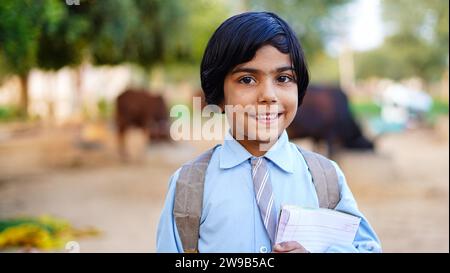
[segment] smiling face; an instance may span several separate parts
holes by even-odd
[[[289,54],[282,53],[274,47],[270,45],[265,45],[256,51],[254,58],[248,62],[239,65],[233,68],[226,76],[224,82],[224,98],[225,112],[231,127],[234,138],[250,151],[255,149],[256,145],[263,144],[273,144],[293,120],[297,111],[298,93],[296,79]],[[229,106],[234,107],[234,111],[229,111]],[[260,152],[264,153],[259,147]]]

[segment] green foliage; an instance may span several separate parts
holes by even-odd
[[[187,14],[186,23],[183,27],[183,30],[179,39],[186,44],[188,56],[187,60],[197,65],[200,63],[202,57],[208,41],[217,27],[232,14],[229,7],[220,1],[193,0],[191,1],[183,1],[183,7]]]
[[[25,0],[21,1],[5,0],[0,5],[0,47],[0,55],[6,71],[23,76],[27,74],[30,69],[34,67],[41,67],[45,69],[58,69],[66,65],[76,64],[80,62],[81,58],[78,46],[80,37],[87,28],[88,22],[82,21],[77,17],[70,14],[68,7],[63,1],[55,0],[45,0],[41,1]]]
[[[8,70],[18,74],[23,75],[27,73],[29,69],[36,65],[37,57],[38,39],[40,31],[40,25],[43,19],[43,9],[43,5],[31,0],[18,1],[10,0],[4,0],[0,6],[0,54],[2,55],[3,63],[7,66]]]
[[[63,248],[65,243],[77,237],[88,235],[95,235],[100,232],[94,229],[78,230],[74,229],[67,221],[49,216],[42,216],[37,218],[28,217],[0,220],[0,249],[17,248],[36,248],[44,250],[58,249]]]
[[[0,106],[0,122],[6,122],[24,119],[25,117],[21,111],[17,107],[13,106]]]
[[[182,60],[187,53],[187,41],[180,38],[184,32],[183,27],[186,23],[186,14],[183,9],[183,2],[174,0],[163,1],[159,0],[152,0],[146,1],[140,0],[132,1],[109,0],[105,1],[86,1],[87,8],[83,15],[90,19],[91,27],[88,35],[89,45],[89,52],[93,62],[97,64],[116,64],[124,62],[135,63],[148,68],[159,62],[169,62],[175,60]]]
[[[64,1],[56,0],[44,0],[40,1],[26,0],[21,1],[5,0],[0,3],[0,74],[10,73],[24,75],[33,67],[39,67],[45,69],[58,69],[64,66],[76,66],[86,59],[97,65],[112,65],[122,63],[134,63],[148,69],[156,65],[189,67],[188,74],[194,70],[190,67],[198,67],[208,40],[216,28],[235,11],[240,12],[244,10],[263,10],[274,11],[290,23],[298,35],[305,49],[308,59],[313,66],[317,80],[336,81],[338,77],[335,61],[324,55],[324,44],[331,36],[341,33],[339,28],[346,19],[338,15],[340,8],[351,0],[327,0],[311,1],[291,0],[271,1],[267,0],[257,1],[252,0],[231,2],[222,0],[209,1],[203,0],[180,1],[176,0],[131,0],[127,1],[117,0],[81,0],[79,5],[66,5]]]
[[[386,23],[386,27],[390,34],[381,47],[371,51],[362,53],[356,55],[356,68],[358,78],[367,78],[371,76],[388,77],[397,80],[404,78],[417,76],[429,81],[436,81],[442,78],[443,71],[448,68],[448,59],[449,41],[448,30],[449,2],[445,0],[415,1],[413,2],[405,0],[382,0],[383,14]]]
[[[325,83],[339,85],[339,72],[338,63],[337,59],[331,57],[324,52],[315,54],[314,61],[309,63],[309,67],[311,79],[311,83]]]
[[[67,65],[77,65],[85,58],[89,59],[96,64],[116,64],[124,62],[131,62],[139,64],[145,67],[151,67],[156,61],[165,61],[184,55],[187,47],[183,40],[178,38],[186,21],[181,2],[174,0],[165,1],[157,0],[144,1],[140,0],[132,1],[110,0],[99,1],[91,0],[80,1],[80,5],[66,5],[64,1],[54,0],[35,1],[31,0],[18,1],[12,0],[5,0],[0,5],[0,61],[5,63],[9,72],[22,75],[26,75],[31,68],[36,67],[47,69],[58,69]]]
[[[116,64],[126,62],[138,64],[148,69],[158,63],[170,64],[185,63],[198,65],[209,37],[222,21],[231,15],[233,5],[226,1],[192,0],[188,1],[168,0],[136,0],[132,1],[112,0],[81,0],[79,5],[66,5],[64,1],[52,0],[35,1],[31,0],[18,1],[7,0],[0,2],[0,60],[8,64],[8,70],[13,73],[24,75],[33,67],[48,69],[58,69],[67,65],[77,65],[86,58],[96,64]],[[281,1],[245,1],[242,9],[257,10],[273,10],[288,20],[298,34],[309,57],[323,52],[323,43],[335,30],[336,20],[326,19],[348,0],[333,1],[329,0],[311,1],[300,1],[285,0]]]
[[[102,120],[107,120],[112,117],[114,105],[113,104],[108,102],[104,97],[97,102],[97,107],[99,115],[99,118]]]
[[[386,77],[398,80],[410,77],[417,76],[430,81],[436,81],[441,79],[445,68],[445,56],[428,45],[424,41],[412,36],[403,36],[398,35],[387,38],[384,45],[378,49],[369,52],[361,53],[356,55],[356,68],[358,78],[367,78],[371,76]]]
[[[435,98],[432,105],[431,109],[425,116],[425,120],[428,124],[432,125],[436,125],[436,124],[441,116],[446,115],[448,116],[449,110],[448,100],[437,99]]]
[[[350,105],[350,109],[352,113],[356,116],[360,118],[366,118],[370,117],[379,116],[381,112],[381,107],[377,104],[371,101],[363,101],[359,102],[351,102]]]
[[[44,69],[56,70],[66,66],[74,66],[80,64],[83,60],[87,45],[87,36],[90,26],[89,18],[82,16],[79,11],[72,6],[64,5],[59,1],[47,8],[49,14],[48,19],[43,23],[38,41],[38,59],[37,66]]]
[[[375,118],[380,116],[381,112],[381,106],[373,101],[357,101],[359,102],[351,101],[350,106],[351,112],[359,119],[370,119]],[[448,115],[449,109],[448,101],[440,99],[434,98],[433,103],[431,108],[424,116],[424,120],[427,124],[432,125],[437,121],[438,117],[444,115]]]
[[[432,113],[441,114],[448,114],[449,112],[449,106],[448,101],[438,99],[434,99],[433,104],[431,110]]]
[[[276,13],[287,21],[297,34],[300,41],[310,62],[315,59],[317,55],[323,54],[325,47],[325,43],[337,35],[342,34],[343,28],[341,28],[346,22],[346,16],[340,16],[342,9],[351,0],[317,0],[313,1],[297,0],[281,0],[277,1],[265,0],[248,0],[248,6],[249,10],[261,10],[272,11]]]

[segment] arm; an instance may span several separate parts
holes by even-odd
[[[329,247],[326,252],[373,252],[380,252],[382,251],[380,242],[377,236],[365,217],[359,210],[356,202],[350,189],[347,184],[345,177],[342,171],[334,161],[333,163],[335,166],[337,172],[339,183],[341,198],[335,209],[339,211],[354,215],[361,218],[361,222],[352,245],[337,245]]]
[[[157,231],[156,250],[158,252],[169,252],[182,253],[183,251],[182,245],[178,233],[174,219],[173,214],[174,197],[175,195],[176,181],[177,181],[180,169],[174,173],[170,179],[169,183],[169,187],[163,209],[161,215]]]

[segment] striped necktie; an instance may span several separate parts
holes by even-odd
[[[251,161],[252,171],[252,179],[253,179],[255,195],[256,199],[264,225],[271,241],[273,245],[275,242],[276,220],[277,216],[274,206],[274,198],[272,190],[272,186],[270,180],[266,160],[264,157],[257,157],[259,158],[252,157],[250,161]]]

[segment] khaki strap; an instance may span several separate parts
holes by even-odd
[[[307,164],[312,177],[313,183],[314,183],[319,202],[319,207],[323,208],[334,209],[340,200],[340,194],[337,174],[334,166],[330,160],[319,154],[309,151],[303,149],[297,146],[299,151],[303,156]]]
[[[218,145],[202,154],[194,160],[182,166],[176,185],[174,207],[173,212],[177,228],[183,247],[185,253],[194,253],[198,251],[199,228],[202,209],[204,185],[206,170],[213,153]]]

